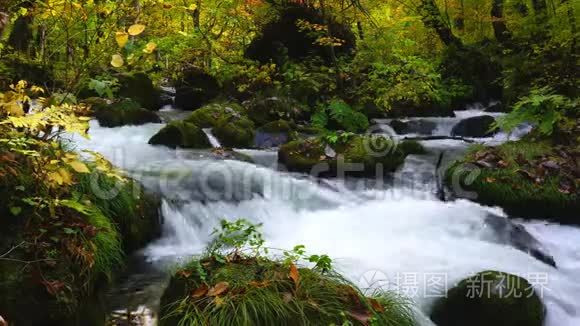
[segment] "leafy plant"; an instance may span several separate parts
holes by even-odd
[[[106,97],[112,100],[119,89],[119,82],[117,78],[106,76],[101,76],[94,79],[90,79],[88,84],[88,88],[94,91],[101,97]]]
[[[539,132],[545,135],[552,135],[556,128],[568,121],[570,116],[578,109],[578,101],[570,99],[562,95],[556,94],[548,87],[544,87],[536,89],[532,89],[529,95],[522,98],[515,104],[512,111],[507,115],[498,119],[495,125],[506,131],[510,132],[522,123],[531,123],[537,125]]]

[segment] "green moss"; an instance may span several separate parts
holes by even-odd
[[[126,125],[141,125],[147,123],[157,123],[161,122],[160,118],[153,112],[140,107],[140,104],[130,99],[125,99],[108,105],[96,99],[89,99],[84,102],[91,104],[95,117],[103,127],[116,127]]]
[[[262,132],[275,133],[286,133],[290,132],[294,130],[293,126],[294,125],[289,122],[284,120],[277,120],[268,123],[257,129]]]
[[[325,149],[327,145],[322,138],[316,138],[293,141],[280,147],[279,152],[279,161],[289,170],[303,173],[320,172],[322,176],[334,176],[341,170],[338,166],[342,163],[349,164],[341,168],[345,175],[358,176],[375,176],[394,171],[403,163],[407,155],[418,152],[420,147],[413,144],[407,144],[403,143],[398,146],[388,139],[371,136],[353,136],[344,144],[335,144],[331,146],[337,155],[333,157],[326,156]],[[318,167],[323,170],[326,163],[327,170],[319,171]]]
[[[194,124],[201,128],[212,128],[216,127],[219,120],[225,117],[228,117],[234,115],[242,115],[244,111],[242,107],[238,103],[227,102],[225,103],[215,103],[209,104],[195,111],[188,117],[184,120]]]
[[[520,141],[506,143],[498,147],[495,152],[505,163],[507,167],[499,168],[491,168],[477,167],[477,174],[474,180],[465,181],[468,179],[453,180],[458,178],[467,176],[466,167],[474,167],[475,160],[474,155],[479,151],[486,150],[481,146],[476,146],[468,153],[464,159],[453,164],[446,173],[446,182],[452,189],[455,182],[460,181],[461,188],[465,191],[473,192],[478,196],[475,200],[483,204],[502,207],[508,214],[520,217],[533,218],[544,218],[564,223],[579,224],[578,215],[580,208],[580,193],[564,193],[559,189],[561,176],[557,174],[548,174],[541,183],[537,183],[520,171],[526,170],[520,163],[528,161],[550,153],[551,149],[549,143],[543,142],[532,143]]]
[[[405,153],[409,155],[415,154],[413,155],[421,155],[426,153],[426,151],[424,147],[419,142],[410,140],[412,141],[404,141],[398,144],[399,149],[404,153]]]
[[[194,124],[184,121],[172,121],[163,128],[149,140],[149,144],[156,145],[163,145],[171,148],[175,148],[179,147],[184,148],[197,148],[199,149],[211,147],[206,135],[201,129]]]
[[[217,123],[217,126],[213,129],[214,134],[220,141],[223,146],[230,147],[251,147],[253,144],[255,132],[254,131],[254,123],[246,117],[229,115],[221,118]]]
[[[143,72],[136,72],[134,73],[129,73],[119,74],[118,76],[120,87],[118,93],[119,97],[129,98],[139,103],[140,106],[148,110],[158,110],[160,107],[160,91],[154,87],[153,83],[147,74]]]
[[[432,320],[439,326],[462,326],[466,325],[475,326],[501,325],[506,326],[542,326],[545,318],[545,309],[538,295],[534,293],[532,285],[526,280],[517,276],[505,273],[493,271],[485,271],[460,282],[457,286],[450,290],[446,297],[441,299],[436,303],[431,316]]]
[[[242,258],[223,264],[210,258],[194,261],[184,268],[175,273],[161,301],[160,325],[239,325],[243,326],[256,325],[341,325],[347,321],[351,325],[363,325],[348,313],[360,313],[376,319],[378,325],[395,326],[414,326],[412,315],[406,302],[393,296],[386,295],[376,299],[375,304],[341,276],[333,272],[322,273],[318,270],[306,268],[298,268],[299,286],[289,276],[289,266],[277,262],[259,258]],[[218,295],[212,295],[205,290],[206,284],[210,287],[220,284],[227,284],[226,289]],[[196,297],[191,297],[191,293],[198,293]]]

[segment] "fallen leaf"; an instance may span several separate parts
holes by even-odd
[[[219,307],[223,305],[225,300],[220,297],[215,297],[214,301],[215,305]]]
[[[298,285],[300,276],[297,268],[295,264],[291,263],[290,268],[289,276],[294,282],[297,287]]]
[[[0,326],[8,326],[8,324],[6,320],[1,316],[0,317]]]
[[[264,288],[270,285],[270,282],[268,281],[253,281],[249,282],[249,285],[256,288]]]
[[[209,289],[207,285],[205,284],[204,284],[192,291],[191,296],[193,298],[199,298],[203,297],[207,294]]]
[[[492,177],[488,177],[485,179],[486,183],[495,183],[496,181],[496,179]]]
[[[136,36],[142,33],[145,29],[145,25],[139,24],[135,24],[131,26],[130,26],[128,30],[129,35],[134,36]]]
[[[116,68],[119,68],[123,66],[124,64],[124,60],[122,56],[118,54],[114,54],[116,55],[113,55],[111,61],[111,65]]]
[[[220,282],[208,290],[207,295],[208,296],[217,296],[224,293],[228,290],[229,284],[228,282]]]
[[[498,161],[497,165],[502,168],[505,168],[509,166],[509,164],[503,160],[499,160],[501,161]]]
[[[153,53],[157,47],[157,44],[153,43],[154,42],[149,42],[145,47],[143,50],[144,53],[149,54]]]

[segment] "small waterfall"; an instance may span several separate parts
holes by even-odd
[[[218,148],[222,147],[222,146],[218,139],[214,136],[212,132],[212,128],[203,128],[202,130],[206,135],[209,141],[213,148]]]

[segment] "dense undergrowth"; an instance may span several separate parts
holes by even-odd
[[[25,104],[33,103],[28,93],[42,94],[43,90],[34,86],[29,88],[25,82],[21,82],[0,95],[0,183],[1,187],[0,210],[0,276],[0,305],[4,317],[15,323],[36,324],[68,321],[74,318],[81,308],[109,283],[123,266],[125,254],[141,246],[153,236],[157,221],[155,201],[149,198],[130,180],[121,175],[98,153],[89,153],[86,159],[72,149],[61,137],[64,132],[77,133],[86,136],[88,118],[83,118],[86,107],[69,105],[34,107],[34,113],[24,115]],[[26,313],[32,306],[36,307],[34,316]],[[47,100],[39,98],[40,106]]]

